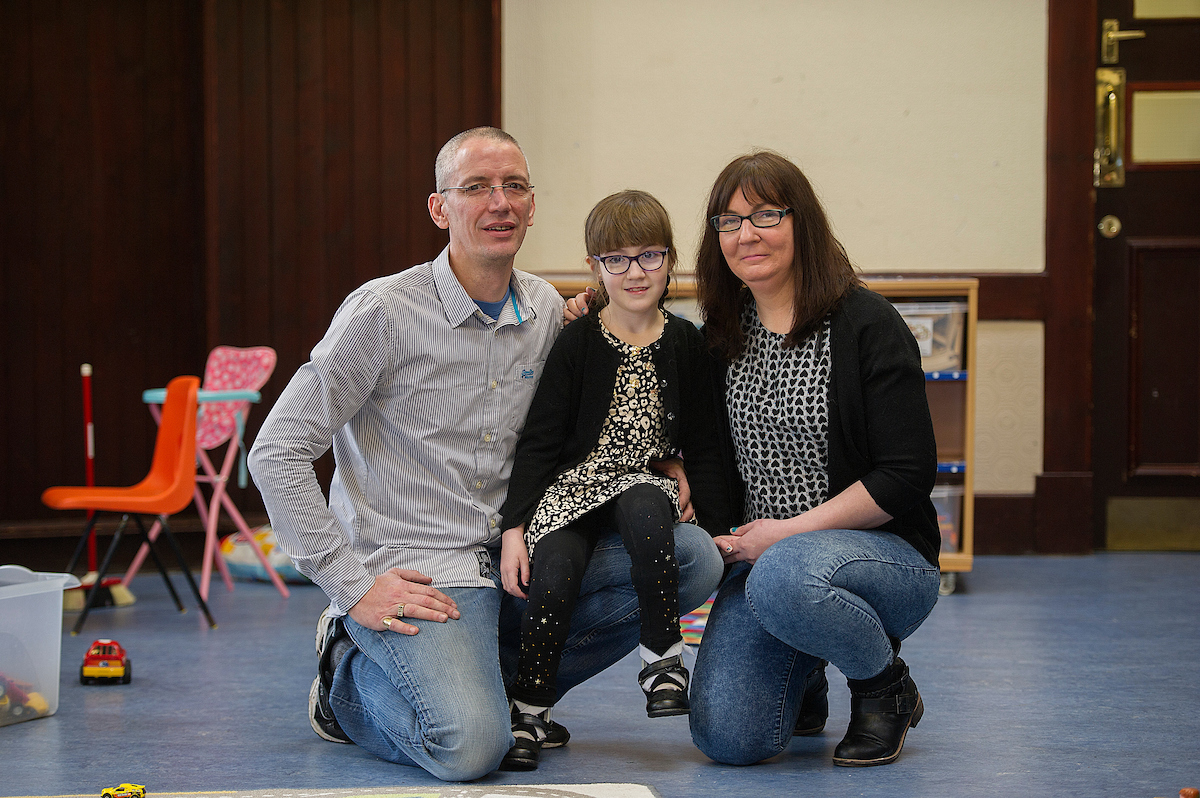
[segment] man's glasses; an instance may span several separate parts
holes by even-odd
[[[748,219],[755,228],[767,228],[779,225],[784,217],[794,211],[790,208],[759,211],[746,216],[735,214],[721,214],[710,217],[709,222],[716,231],[721,233],[734,232],[740,230],[744,221]]]
[[[642,270],[646,272],[655,271],[661,267],[669,250],[648,250],[635,256],[615,255],[600,256],[596,255],[591,256],[598,261],[610,275],[619,275],[628,271],[632,262],[636,261]]]
[[[488,200],[496,189],[502,189],[509,200],[522,200],[528,197],[534,186],[514,181],[496,185],[490,185],[478,183],[465,186],[444,188],[438,193],[444,193],[448,191],[458,191],[469,200]]]

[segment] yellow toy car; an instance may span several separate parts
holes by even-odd
[[[146,794],[145,786],[127,783],[123,783],[116,787],[112,787],[104,788],[101,793],[101,798],[145,798]]]

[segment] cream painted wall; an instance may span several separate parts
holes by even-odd
[[[538,206],[536,227],[522,251],[521,266],[534,271],[570,269],[580,262],[583,219],[596,200],[625,187],[644,188],[659,197],[673,214],[684,264],[693,256],[707,191],[720,168],[733,157],[756,147],[773,147],[798,162],[817,186],[853,260],[867,271],[1041,271],[1043,266],[1046,0],[932,0],[900,5],[884,0],[742,0],[506,0],[503,4],[503,114],[505,127],[521,141],[531,162]]]
[[[673,216],[682,264],[692,261],[710,183],[729,159],[757,147],[772,147],[796,161],[814,183],[853,261],[866,272],[1039,272],[1044,267],[1046,48],[1046,0],[932,0],[900,5],[882,0],[725,0],[503,0],[503,126],[523,143],[536,187],[537,217],[517,263],[531,272],[582,268],[582,223],[594,202],[623,188],[641,188],[659,196]],[[979,447],[976,483],[980,490],[1028,493],[1041,466],[1041,404],[1027,401],[1026,385],[1041,384],[1041,358],[1024,358],[1039,335],[983,325],[977,346],[984,371],[984,352],[1004,363],[1006,379],[979,382],[991,398],[978,410],[978,439],[1004,444],[1009,423],[1035,435],[1016,456]],[[1006,408],[1003,417],[991,415],[990,407]]]
[[[1029,494],[1034,492],[1034,477],[1041,472],[1043,456],[1044,326],[1041,322],[1006,321],[979,323],[976,347],[976,474],[974,487],[977,494]]]

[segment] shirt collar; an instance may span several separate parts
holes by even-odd
[[[498,326],[504,326],[508,324],[519,324],[536,316],[514,269],[509,285],[511,296],[505,303],[498,320],[491,322],[467,293],[450,268],[448,246],[432,261],[432,270],[435,286],[443,304],[448,322],[454,327],[460,326],[470,318],[476,316]]]

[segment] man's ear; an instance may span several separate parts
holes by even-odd
[[[442,229],[449,229],[449,221],[444,209],[444,195],[435,192],[430,195],[428,199],[428,207],[431,218],[438,227]]]

